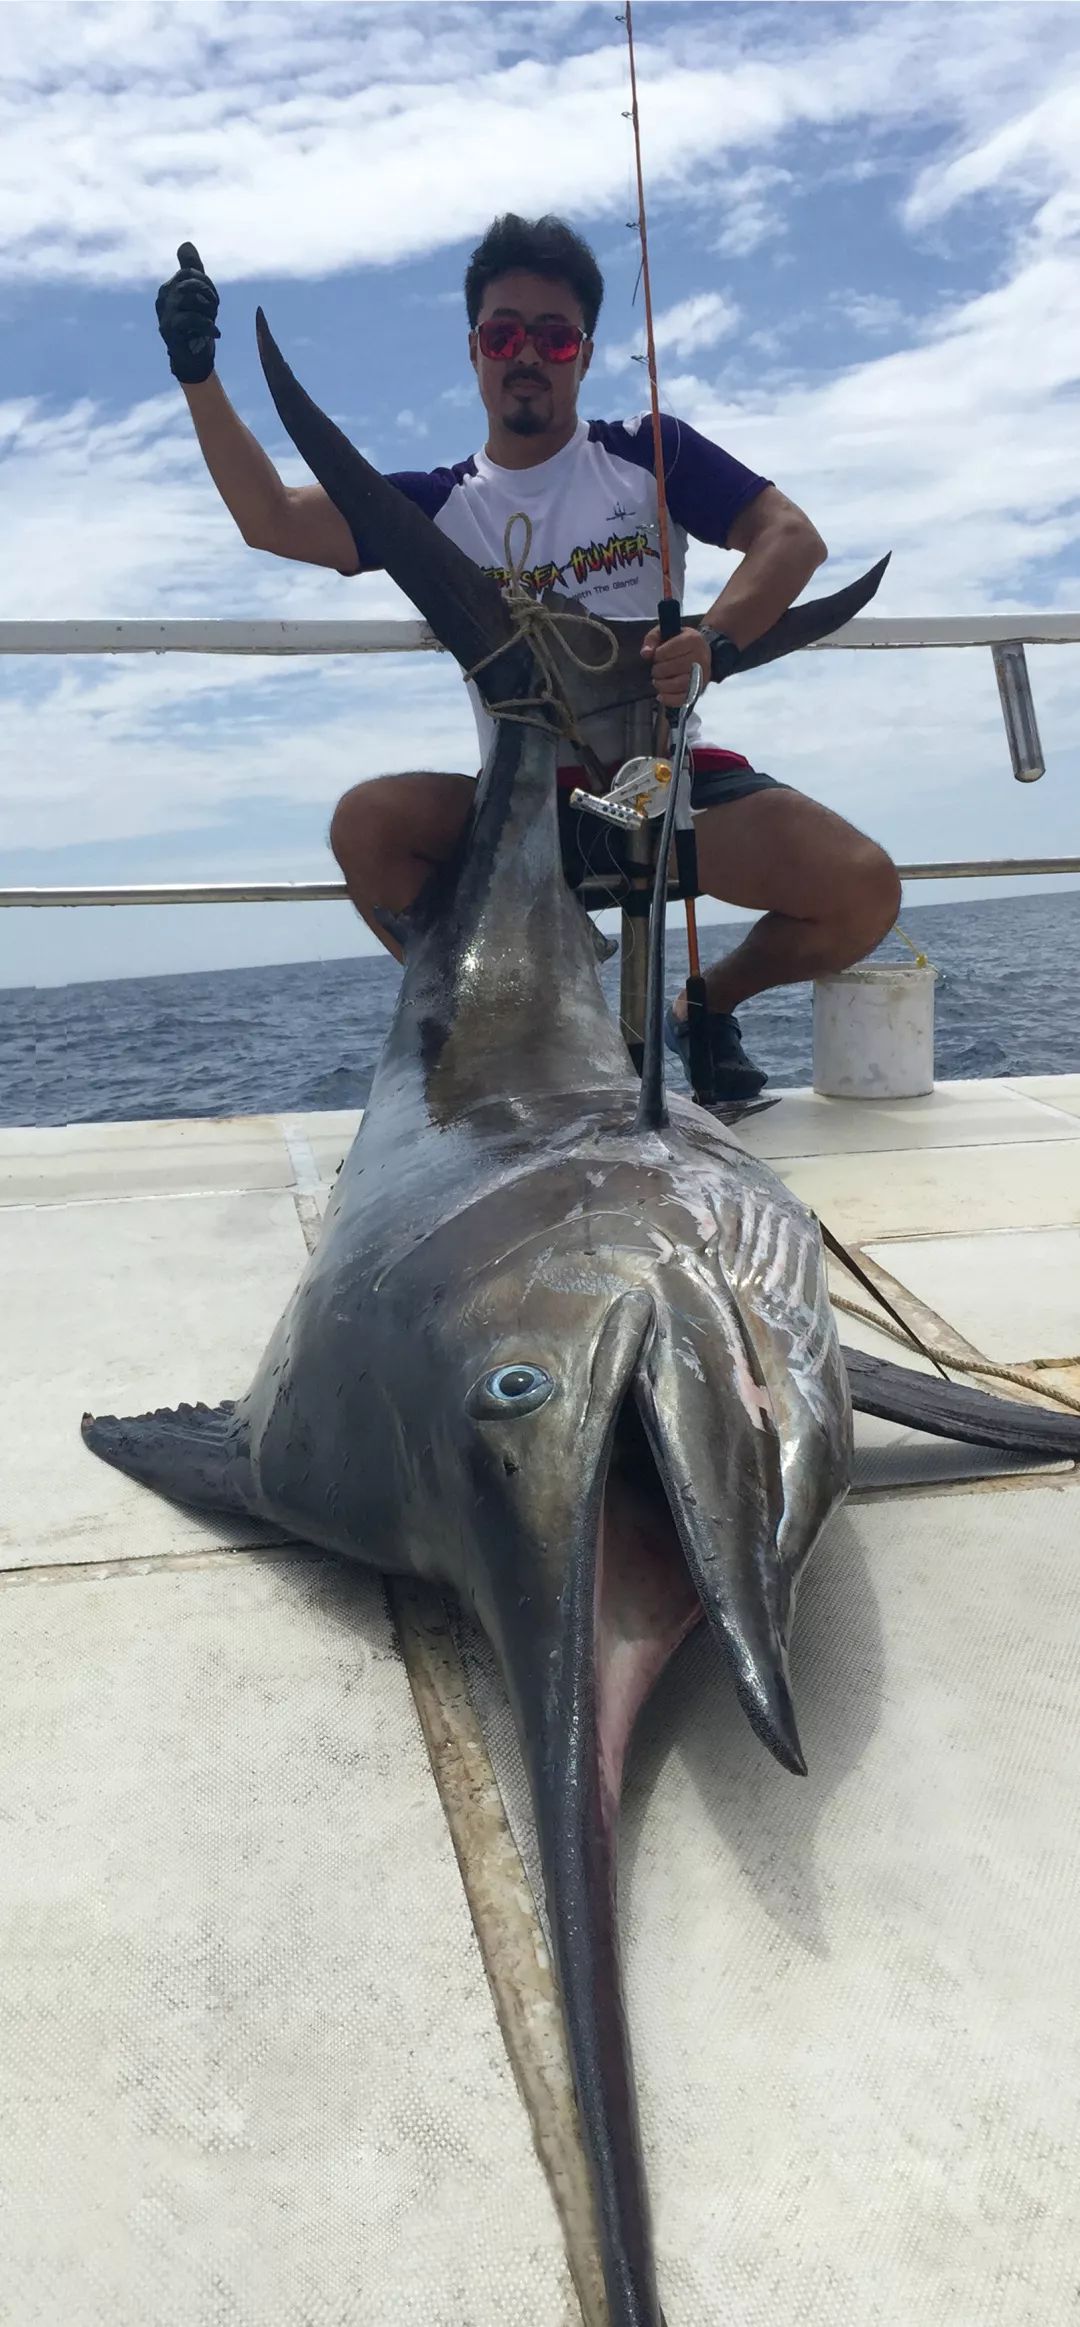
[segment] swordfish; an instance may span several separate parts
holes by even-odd
[[[637,1711],[677,1645],[702,1617],[713,1627],[754,1730],[789,1771],[804,1766],[788,1678],[788,1642],[799,1572],[849,1484],[852,1444],[850,1383],[829,1303],[819,1225],[778,1178],[700,1108],[639,1082],[598,982],[596,932],[561,871],[556,809],[556,740],[534,655],[498,587],[368,465],[297,384],[259,315],[260,354],[279,413],[299,449],[366,547],[388,569],[478,685],[497,722],[459,855],[435,873],[407,919],[400,995],[357,1138],[337,1178],[319,1242],[246,1395],[218,1406],[84,1420],[86,1444],[120,1470],[189,1507],[253,1515],[321,1549],[452,1588],[486,1628],[500,1662],[529,1777],[560,1993],[590,2177],[611,2327],[662,2327],[620,1979],[615,1900],[617,1818],[623,1765]],[[590,635],[554,627],[548,642],[579,730],[648,694],[639,624],[618,624],[614,663],[589,670]],[[848,591],[794,610],[743,659],[746,667],[834,630],[873,594],[882,566]],[[944,1387],[935,1428],[992,1437],[983,1399],[957,1425]],[[901,1410],[904,1392],[887,1366],[875,1374],[876,1411]],[[649,994],[652,1065],[660,1058],[660,979]]]

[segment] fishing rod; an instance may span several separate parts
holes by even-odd
[[[682,610],[672,588],[669,523],[654,330],[632,10],[632,0],[627,0],[620,21],[626,25],[631,97],[630,117],[634,142],[642,281],[657,504],[657,522],[662,594],[657,608],[661,643],[682,633]],[[674,823],[677,877],[685,911],[689,973],[686,984],[690,1078],[695,1097],[707,1104],[714,1096],[711,1048],[708,1038],[706,985],[701,972],[696,910],[700,887],[695,833],[689,807],[689,780],[679,765],[673,771],[673,782],[687,786],[687,814],[680,816],[676,807]],[[667,851],[663,848],[655,877],[667,883]]]

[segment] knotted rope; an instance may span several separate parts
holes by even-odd
[[[504,561],[508,579],[502,590],[517,636],[528,643],[542,680],[536,695],[486,705],[491,717],[511,719],[549,731],[553,723],[592,763],[595,757],[579,730],[561,684],[555,646],[579,670],[596,675],[616,666],[619,654],[618,641],[609,627],[590,611],[547,606],[530,593],[524,579],[532,544],[533,527],[526,511],[512,513],[504,532]],[[576,627],[599,639],[604,649],[602,659],[591,659],[578,651],[566,633]],[[466,680],[473,680],[502,654],[511,642],[505,640],[465,671]],[[520,523],[524,528],[523,544],[518,557],[513,552],[513,529]]]
[[[1072,1412],[1080,1414],[1080,1398],[1070,1391],[1031,1377],[1056,1367],[1066,1369],[1077,1364],[1076,1358],[1037,1359],[1011,1364],[993,1362],[971,1353],[959,1356],[947,1352],[946,1361],[952,1372],[1007,1381],[1036,1393],[1040,1399],[1051,1399]],[[879,1332],[910,1347],[913,1338],[910,1331],[893,1326],[876,1311],[839,1293],[830,1292],[832,1307],[870,1324]]]

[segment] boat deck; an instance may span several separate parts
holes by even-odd
[[[22,2327],[575,2327],[600,2327],[557,2088],[541,1941],[502,1818],[532,1864],[520,1766],[484,1643],[433,1603],[400,1625],[377,1578],[172,1511],[88,1456],[78,1438],[81,1409],[127,1411],[241,1390],[295,1280],[356,1117],[326,1115],[0,1131],[5,1487],[0,1522],[3,1783],[0,1792],[0,2319]],[[860,1424],[859,1488],[814,1558],[799,1603],[793,1681],[810,1778],[787,1778],[753,1741],[709,1640],[693,1638],[647,1708],[629,1777],[620,1868],[626,1974],[667,2327],[1044,2327],[1080,2317],[1080,1891],[1076,1841],[1080,1775],[1080,1478],[1074,1465],[1031,1468]],[[852,1245],[926,1339],[955,1362],[1061,1360],[1041,1378],[1080,1398],[1080,1076],[944,1085],[925,1101],[843,1104],[795,1092],[740,1133]],[[448,1810],[496,1989],[553,2100],[539,2138],[556,2165],[572,2256],[508,2058],[448,1822]],[[418,1655],[437,1676],[444,1736],[437,1784],[417,1708]],[[847,1316],[846,1338],[896,1357],[879,1328]]]

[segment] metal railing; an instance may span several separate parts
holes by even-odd
[[[320,902],[345,901],[349,895],[345,883],[329,881],[185,883],[165,883],[101,886],[0,888],[0,908],[56,908],[207,904],[236,904],[250,902]],[[903,880],[957,879],[1080,873],[1080,856],[1053,858],[970,860],[901,864],[896,868]],[[590,882],[590,891],[599,891],[607,885],[601,879]],[[612,891],[620,886],[613,876]]]
[[[0,621],[0,654],[31,655],[182,653],[297,657],[443,651],[427,625],[415,620],[299,621],[192,619]],[[978,647],[991,650],[1013,767],[1017,780],[1033,781],[1045,771],[1023,648],[1027,645],[1080,644],[1080,614],[1016,612],[993,616],[884,618],[861,616],[804,652],[917,650]],[[346,900],[347,890],[339,881],[257,881],[0,888],[0,907],[23,908]],[[897,867],[904,880],[985,878],[1080,873],[1080,856],[921,862]]]
[[[141,619],[0,621],[0,654],[36,655],[185,652],[202,654],[300,656],[443,650],[426,624],[416,620]],[[981,646],[1080,643],[1080,613],[1024,612],[990,616],[881,618],[861,616],[802,652],[930,649]]]

